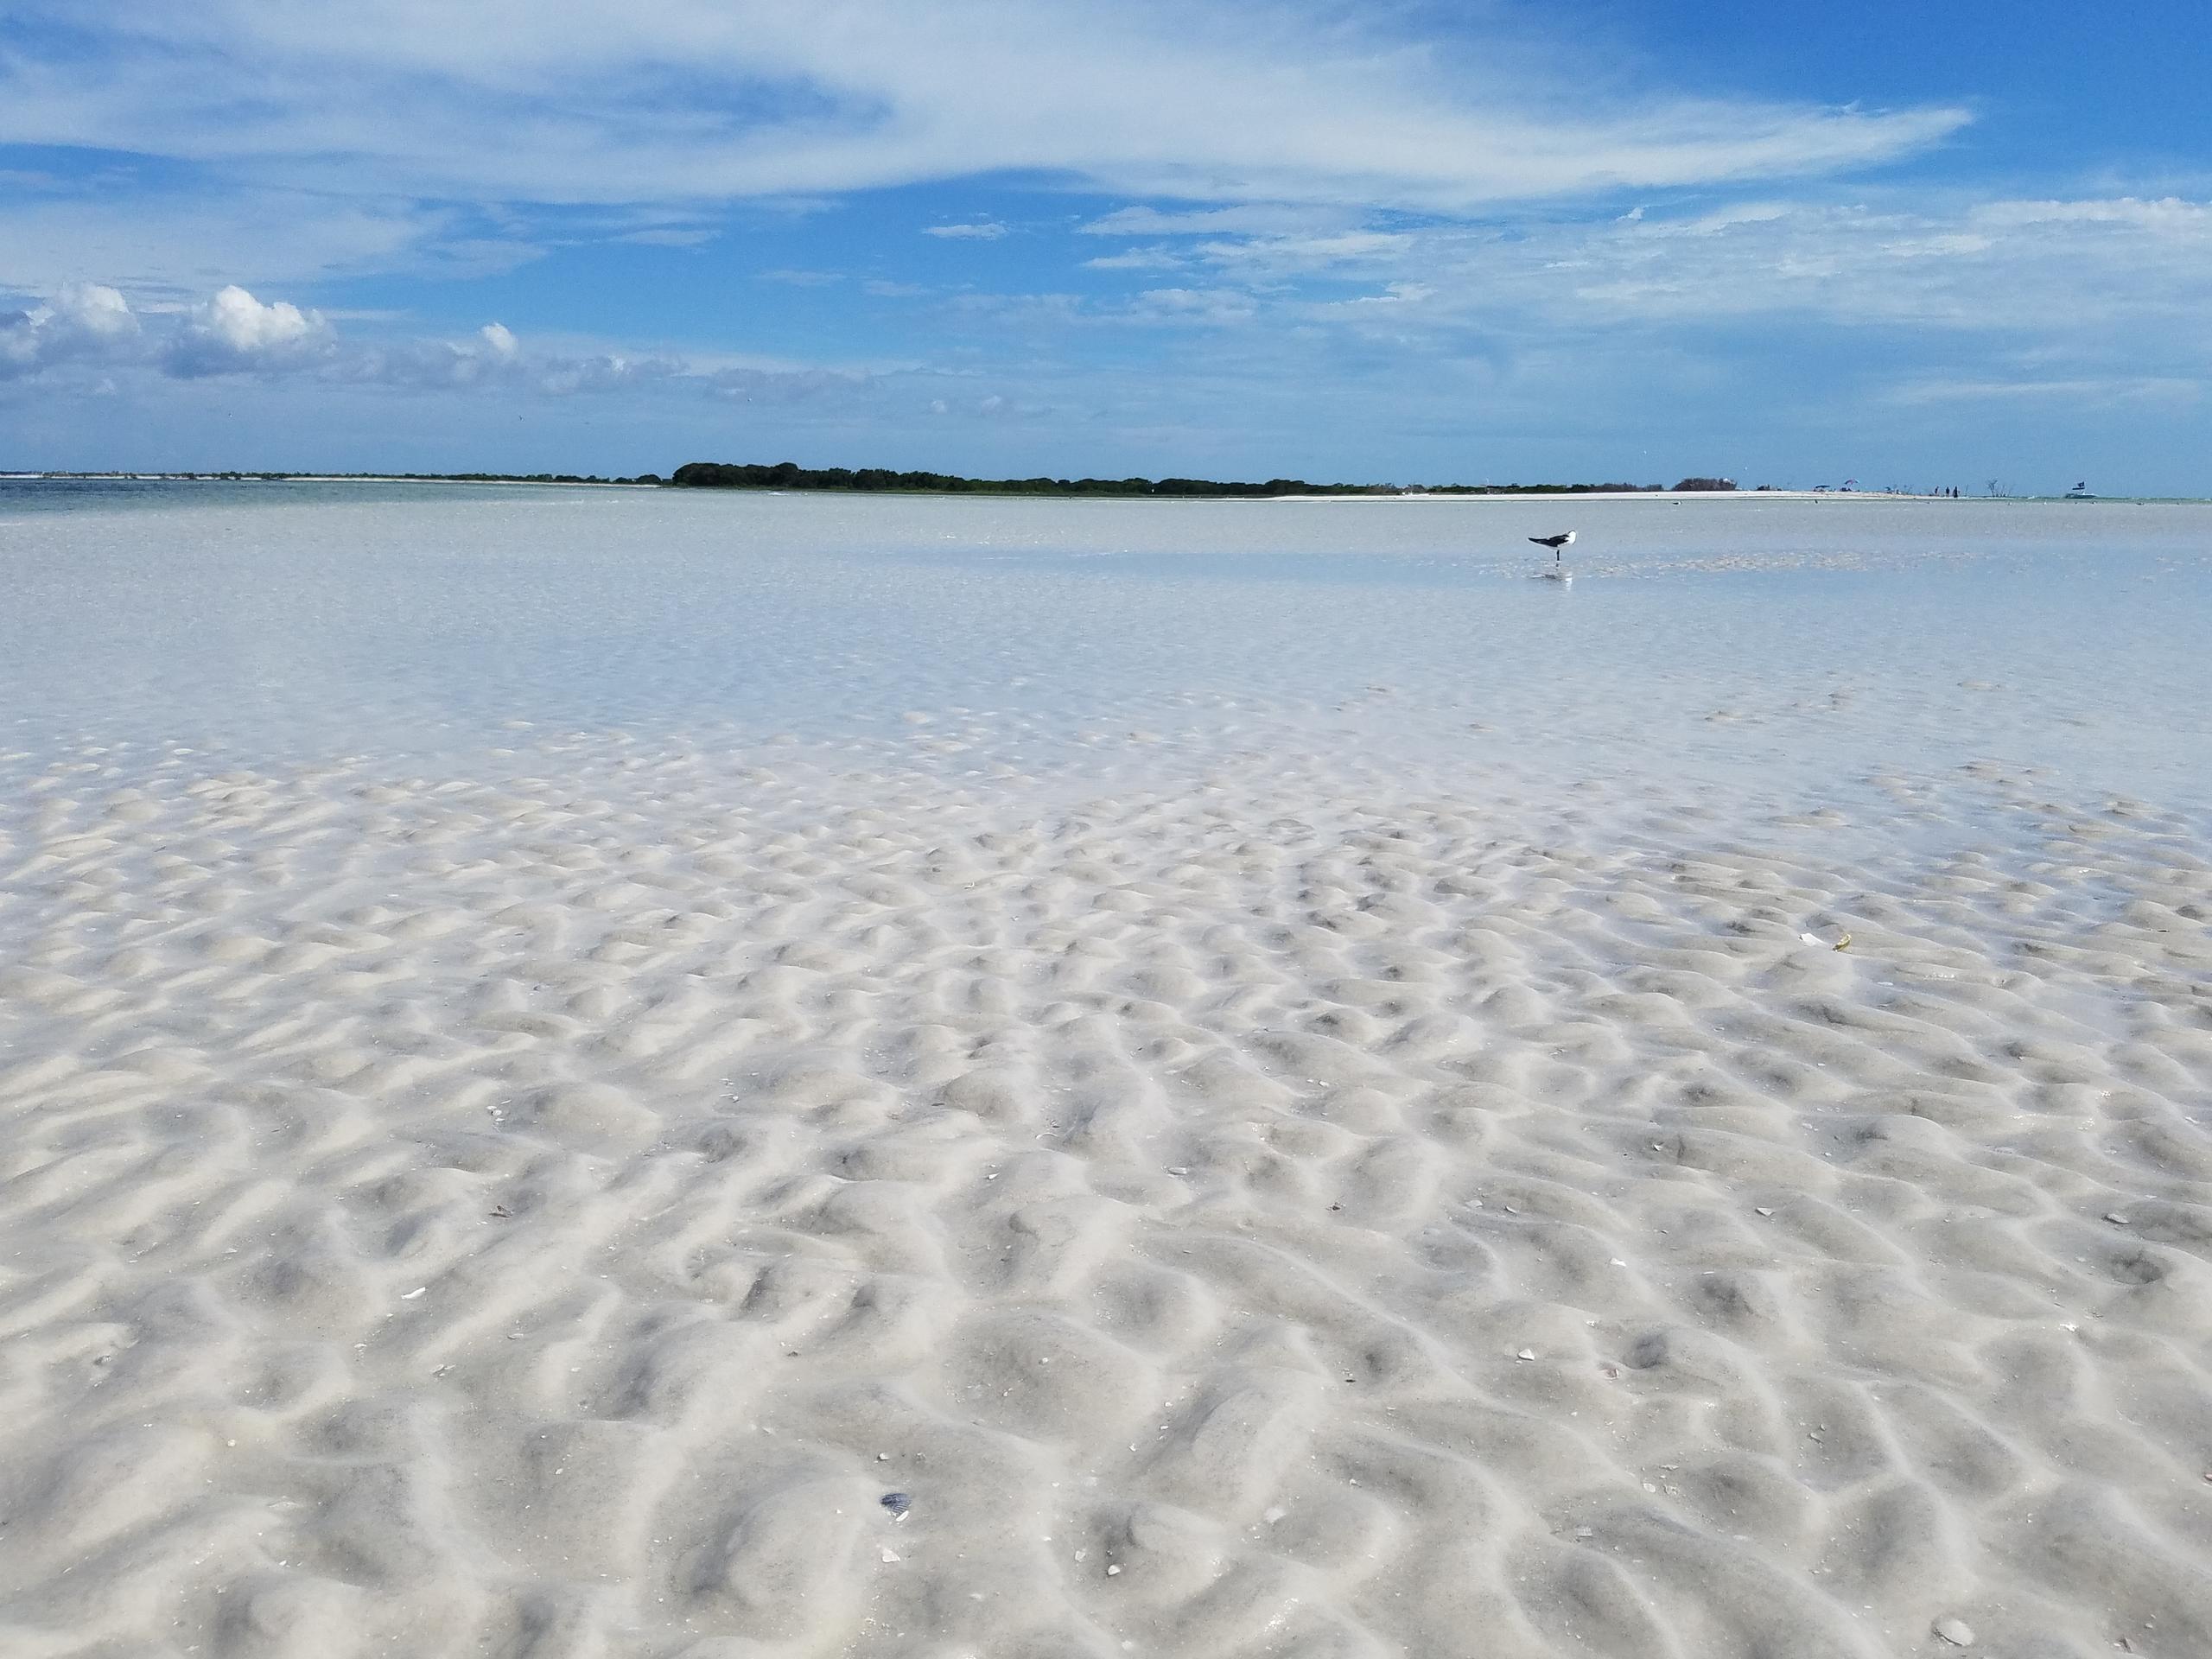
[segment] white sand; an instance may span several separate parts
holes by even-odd
[[[1974,1654],[2212,1654],[2212,863],[2171,821],[2015,799],[2024,851],[1855,863],[1731,849],[1687,816],[1630,836],[1485,805],[1253,780],[1076,806],[1013,787],[748,770],[614,747],[550,760],[538,779],[408,782],[365,767],[207,776],[187,757],[120,780],[77,760],[41,772],[0,849],[0,1654],[93,1656],[1604,1656],[1615,1659]],[[1768,825],[1746,845],[1821,846]]]

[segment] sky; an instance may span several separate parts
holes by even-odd
[[[1270,0],[357,0],[341,8],[283,0],[0,0],[0,468],[667,472],[687,459],[913,467],[980,476],[1167,475],[1414,483],[1735,478],[1745,484],[2212,495],[2212,6],[2173,0],[2096,10],[2052,0],[1781,0],[1732,8],[1702,0],[1371,0],[1359,6]]]

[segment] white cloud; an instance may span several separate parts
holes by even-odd
[[[1308,270],[1379,265],[1395,262],[1415,249],[1418,238],[1406,232],[1350,230],[1319,233],[1277,234],[1232,241],[1211,241],[1199,244],[1197,255],[1221,265],[1264,266],[1279,277]]]
[[[1258,314],[1259,303],[1251,294],[1228,289],[1198,289],[1180,287],[1146,290],[1121,315],[1128,320],[1158,324],[1185,324],[1213,327],[1232,327],[1249,321]]]
[[[2152,200],[2126,197],[2113,199],[1991,201],[1975,209],[1978,223],[2002,229],[2026,229],[2042,226],[2107,226],[2164,235],[2178,235],[2201,239],[2212,226],[2212,206],[2171,197]]]
[[[1062,325],[1083,321],[1090,315],[1084,296],[1067,293],[1013,294],[963,292],[951,295],[944,302],[946,310],[953,315],[987,317],[995,325],[1028,327]]]
[[[1370,307],[1415,305],[1432,297],[1437,291],[1427,283],[1404,282],[1391,283],[1382,293],[1359,296],[1344,302],[1348,305]]]
[[[2047,400],[2073,408],[2139,402],[2190,404],[2202,399],[2209,387],[2205,380],[2167,376],[2031,379],[1932,378],[1907,381],[1887,393],[1887,401],[1907,406]]]
[[[181,300],[234,280],[271,285],[372,270],[461,276],[512,265],[535,254],[535,250],[467,235],[455,213],[384,198],[341,197],[234,184],[156,194],[116,181],[97,180],[73,197],[54,193],[34,196],[0,192],[0,287],[44,292],[86,280],[103,280],[132,294]],[[4,91],[0,91],[0,124],[4,121]]]
[[[868,391],[887,374],[912,367],[838,368],[526,344],[499,321],[488,322],[462,340],[347,340],[322,314],[282,300],[264,302],[233,283],[197,305],[140,315],[115,287],[74,284],[12,312],[0,308],[0,381],[38,379],[104,394],[119,391],[112,373],[132,370],[187,381],[225,373],[406,391],[454,391],[480,388],[558,398],[659,385],[749,402],[817,402]]]
[[[997,240],[1007,235],[1007,227],[1003,224],[993,222],[946,224],[926,227],[924,233],[935,238],[951,239]]]
[[[1439,327],[1491,327],[1508,318],[1553,328],[1653,327],[1790,316],[1846,324],[1983,333],[2008,330],[2071,337],[2093,327],[2160,327],[2159,350],[2212,351],[2212,205],[2179,200],[1944,201],[1752,202],[1694,214],[1500,226],[1440,222],[1410,229],[1266,232],[1194,242],[1184,256],[1285,312],[1345,315],[1357,309],[1316,284],[1377,287],[1402,300],[1419,294],[1423,318]]]
[[[1081,233],[1099,236],[1131,237],[1284,233],[1329,227],[1343,227],[1352,221],[1343,210],[1275,203],[1168,212],[1145,204],[1117,209],[1078,227]]]
[[[742,402],[789,404],[836,399],[867,392],[875,386],[880,377],[864,371],[813,368],[802,369],[730,366],[702,372],[701,378],[716,395]]]
[[[614,237],[615,241],[632,245],[688,249],[703,246],[717,239],[721,232],[709,228],[658,226],[624,232]]]
[[[1119,254],[1094,257],[1083,262],[1084,268],[1096,270],[1153,270],[1179,269],[1188,263],[1184,257],[1164,246],[1154,246],[1128,250]]]
[[[362,0],[345,7],[303,7],[281,1],[16,0],[19,45],[0,65],[0,142],[79,146],[180,158],[355,194],[598,203],[673,202],[831,193],[1013,171],[1062,177],[1124,194],[1219,202],[1379,203],[1452,211],[1500,201],[1802,174],[1882,162],[1936,143],[1967,118],[1948,107],[1873,112],[1637,89],[1588,38],[1545,71],[1503,37],[1446,48],[1392,31],[1393,8],[1366,24],[1299,0],[945,0],[925,8],[892,0],[570,0],[557,5],[496,0],[457,8],[428,0]],[[32,56],[43,26],[73,50]]]
[[[219,290],[195,318],[194,328],[222,349],[242,357],[262,357],[293,352],[327,333],[327,326],[318,313],[305,313],[289,302],[261,302],[240,286],[230,285]]]
[[[2196,344],[2212,344],[2202,321],[2212,302],[2212,206],[2171,200],[2148,202],[2126,199],[2064,203],[1996,201],[1952,206],[1774,205],[1677,224],[1650,218],[1633,226],[1604,227],[1567,238],[1580,264],[1556,288],[1564,306],[1653,321],[1796,313],[1848,322],[1977,331],[2079,329],[2159,317],[2185,319]]]
[[[320,312],[304,311],[290,302],[264,302],[234,283],[218,291],[211,300],[195,308],[171,341],[167,357],[169,372],[185,377],[285,367],[304,362],[327,352],[334,344],[334,333]]]
[[[72,284],[23,311],[0,314],[0,379],[24,377],[60,364],[78,361],[106,362],[117,360],[136,349],[140,325],[124,296],[115,288],[95,284]]]

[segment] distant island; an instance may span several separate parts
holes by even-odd
[[[1400,486],[1395,484],[1319,484],[1281,477],[1258,483],[1182,478],[1050,478],[985,480],[926,472],[898,472],[882,468],[804,468],[791,461],[772,464],[695,462],[677,467],[666,482],[677,487],[832,492],[957,493],[1065,497],[1272,498],[1291,496],[1385,496],[1411,494],[1545,495],[1664,492],[1666,486],[1620,483]],[[1732,480],[1689,477],[1672,486],[1675,491],[1734,491]]]
[[[546,484],[808,492],[899,493],[1046,497],[1256,499],[1312,496],[1382,497],[1416,495],[1524,496],[1738,491],[1734,480],[1692,476],[1670,486],[1626,483],[1423,485],[1323,483],[1278,477],[1262,483],[1181,478],[1034,478],[996,480],[882,468],[806,468],[786,461],[776,464],[689,462],[666,478],[650,472],[627,476],[543,473],[290,472],[276,470],[4,472],[0,477],[149,481],[302,482],[315,481]]]

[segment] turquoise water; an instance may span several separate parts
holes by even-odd
[[[1846,798],[1878,776],[1942,777],[1969,766],[2043,779],[2073,798],[2118,792],[2194,815],[2212,804],[2212,505],[1900,500],[1077,502],[762,495],[461,486],[3,482],[0,481],[0,737],[18,766],[92,747],[187,746],[260,765],[372,753],[423,767],[465,766],[556,732],[707,744],[729,753],[774,740],[954,770],[1107,768],[1161,775],[1235,758],[1384,767],[1459,781],[1507,775],[1532,788],[1613,780],[1681,791],[1750,791],[1782,807]],[[1532,579],[1546,559],[1524,537],[1574,527],[1571,586]]]

